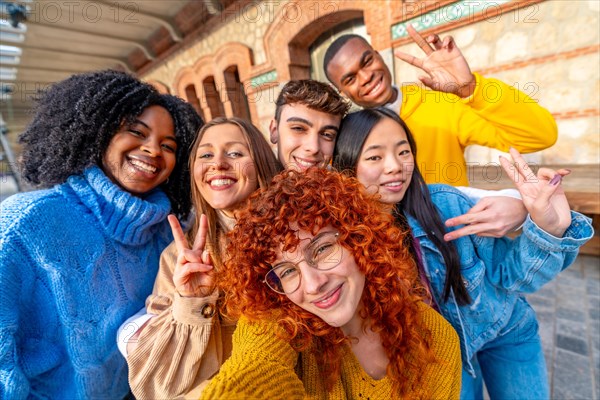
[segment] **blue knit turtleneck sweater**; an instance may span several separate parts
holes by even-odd
[[[170,210],[169,200],[161,190],[155,190],[143,199],[132,195],[113,184],[98,167],[92,167],[79,176],[71,176],[67,182],[51,189],[18,194],[0,203],[0,399],[50,398],[55,399],[122,399],[128,392],[128,378],[126,362],[118,351],[115,339],[118,328],[127,318],[143,307],[145,299],[151,292],[157,271],[160,253],[172,239],[166,218]]]

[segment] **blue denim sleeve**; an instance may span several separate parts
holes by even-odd
[[[521,235],[513,241],[504,238],[495,240],[493,253],[492,266],[487,272],[491,281],[508,290],[529,293],[534,292],[553,279],[562,271],[572,264],[578,254],[579,248],[591,238],[594,232],[589,218],[571,210],[572,222],[561,239],[541,230],[528,216]],[[491,255],[486,250],[481,253]]]

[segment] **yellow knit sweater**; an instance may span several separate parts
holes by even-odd
[[[202,394],[201,399],[353,399],[387,400],[392,398],[391,383],[386,376],[380,380],[373,379],[365,372],[349,348],[344,351],[341,377],[330,392],[327,392],[321,383],[315,358],[308,352],[296,353],[287,342],[277,337],[275,333],[278,328],[274,321],[251,323],[243,317],[239,322],[233,337],[233,354],[223,365],[218,375],[213,378]],[[426,326],[431,330],[433,350],[438,362],[426,366],[423,371],[422,387],[431,393],[431,399],[458,399],[460,392],[461,369],[460,352],[458,336],[449,323],[430,307],[423,305],[421,315]]]

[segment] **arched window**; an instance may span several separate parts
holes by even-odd
[[[189,102],[194,108],[198,113],[200,115],[205,119],[205,117],[203,114],[202,108],[201,108],[199,99],[196,92],[195,85],[191,84],[185,87],[185,94],[187,102]]]
[[[233,116],[241,118],[250,121],[251,119],[248,103],[243,84],[240,80],[237,65],[232,65],[223,72],[228,100],[230,101],[233,113]]]
[[[216,86],[215,81],[213,76],[209,76],[203,80],[202,85],[204,92],[207,104],[207,106],[210,111],[210,118],[206,117],[207,120],[225,116],[225,112]]]

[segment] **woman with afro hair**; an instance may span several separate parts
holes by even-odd
[[[202,393],[202,399],[230,398],[343,399],[457,399],[460,391],[460,352],[457,334],[445,320],[424,302],[428,296],[419,282],[414,262],[402,240],[408,233],[397,228],[391,215],[377,199],[367,194],[356,179],[322,169],[313,168],[303,173],[292,171],[280,173],[269,188],[252,196],[248,206],[238,214],[237,225],[230,234],[224,271],[217,277],[218,285],[225,290],[225,305],[228,316],[240,319],[233,337],[233,353]]]
[[[115,71],[101,71],[75,75],[50,87],[40,95],[33,119],[19,139],[23,149],[20,161],[23,179],[41,189],[10,197],[1,203],[0,274],[0,399],[44,398],[63,399],[124,398],[129,392],[127,366],[114,340],[118,328],[125,319],[143,306],[145,298],[151,293],[161,252],[173,239],[166,216],[172,212],[185,221],[191,210],[190,183],[187,168],[190,145],[203,122],[190,105],[173,96],[160,94],[151,86],[127,74]]]

